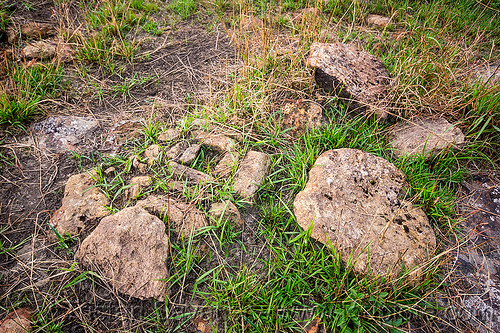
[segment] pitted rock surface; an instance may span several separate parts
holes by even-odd
[[[97,121],[89,117],[63,116],[58,116],[56,117],[49,117],[37,123],[33,124],[31,128],[37,139],[40,149],[55,153],[63,153],[71,150],[75,151],[84,149],[85,140],[89,140],[93,133],[98,127]]]
[[[72,235],[76,235],[83,231],[88,223],[102,217],[109,215],[110,212],[104,206],[109,204],[109,199],[99,188],[95,187],[95,180],[87,173],[82,173],[70,177],[65,185],[64,196],[62,200],[62,206],[55,212],[49,223],[56,229],[59,234],[63,236],[67,234]]]
[[[319,156],[309,174],[309,179],[304,190],[299,193],[294,202],[294,213],[300,226],[306,231],[312,224],[312,237],[326,245],[330,241],[341,256],[343,261],[347,263],[351,252],[357,260],[353,269],[359,273],[366,273],[369,268],[371,276],[388,275],[395,278],[400,272],[403,262],[406,269],[415,267],[425,262],[435,249],[436,241],[434,233],[424,212],[410,203],[399,199],[401,193],[406,184],[405,175],[392,164],[381,158],[355,149],[339,149],[328,151]],[[413,279],[418,280],[422,270],[416,269],[409,275]]]
[[[316,42],[311,45],[310,52],[307,62],[307,66],[315,68],[315,77],[316,81],[320,87],[329,92],[334,92],[340,97],[351,101],[350,108],[357,111],[364,111],[375,114],[381,118],[387,117],[389,106],[387,99],[387,89],[391,83],[391,78],[389,73],[381,61],[374,56],[363,51],[358,50],[354,45],[350,45],[339,43],[325,44]]]
[[[268,173],[270,164],[270,157],[265,153],[254,151],[249,151],[241,163],[234,180],[234,190],[245,198],[251,198],[257,191],[264,181],[264,180]]]
[[[168,290],[166,282],[159,280],[168,278],[168,273],[166,260],[168,255],[168,237],[165,232],[165,224],[158,218],[150,214],[141,207],[136,206],[127,208],[111,216],[104,218],[95,229],[82,243],[76,254],[75,258],[87,266],[98,266],[102,273],[119,292],[141,299],[152,298],[163,301]]]
[[[208,226],[209,224],[204,213],[199,210],[192,204],[181,201],[177,199],[171,198],[165,195],[151,195],[144,199],[137,202],[136,206],[142,207],[152,213],[167,217],[170,224],[171,228],[177,230],[183,237],[188,237],[192,234],[196,234],[196,231],[203,227]]]
[[[390,134],[391,138],[390,143],[393,149],[394,154],[398,157],[405,155],[418,155],[422,154],[429,158],[432,153],[438,153],[443,150],[450,148],[458,149],[465,143],[465,137],[459,128],[451,124],[446,120],[442,118],[434,119],[429,119],[417,118],[404,123],[397,124]]]
[[[322,123],[323,115],[322,106],[312,101],[304,100],[298,100],[294,103],[289,103],[285,105],[282,115],[282,121],[285,126],[292,129],[292,133],[296,136],[299,136],[307,131],[320,127]]]

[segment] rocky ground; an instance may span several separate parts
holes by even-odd
[[[127,1],[126,13],[142,15],[134,29],[124,30],[128,19],[117,2],[98,2],[90,9],[76,1],[64,2],[9,2],[2,5],[9,18],[2,30],[3,59],[2,96],[15,90],[17,65],[24,74],[36,66],[61,68],[64,89],[37,102],[44,114],[20,125],[11,120],[2,121],[0,195],[0,332],[72,332],[121,331],[153,332],[300,331],[306,332],[341,331],[469,331],[500,332],[500,268],[499,264],[500,182],[497,173],[498,136],[484,136],[491,126],[498,126],[498,103],[471,123],[477,103],[464,107],[464,115],[431,97],[417,109],[410,101],[401,112],[401,100],[412,95],[396,95],[403,79],[359,40],[343,38],[345,20],[331,21],[337,7],[318,3],[304,8],[280,9],[276,17],[237,12],[237,6],[213,9],[210,4],[194,2],[194,10],[183,0],[150,10]],[[389,28],[392,40],[411,32],[393,17],[363,14],[376,7],[356,2],[363,18],[354,22],[360,36],[369,29],[381,45]],[[498,68],[493,60],[467,67],[475,75],[456,72],[463,82],[478,84],[488,97],[499,93]],[[87,49],[94,35],[108,30],[103,18],[109,18],[112,44]],[[137,47],[132,57],[124,56],[127,46]],[[92,50],[98,50],[99,60],[89,58]],[[102,24],[86,31],[96,20]]]

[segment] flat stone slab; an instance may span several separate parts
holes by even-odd
[[[164,300],[169,286],[163,280],[169,277],[166,260],[169,252],[168,237],[165,232],[165,224],[158,218],[150,214],[140,206],[126,208],[111,216],[104,218],[95,229],[82,243],[76,254],[75,258],[85,265],[99,267],[100,271],[118,291],[139,299],[154,298],[160,301]]]
[[[306,62],[307,66],[315,68],[315,79],[319,86],[328,92],[332,92],[342,98],[350,101],[350,110],[365,112],[376,115],[380,118],[386,118],[390,108],[387,99],[388,98],[387,89],[391,83],[391,77],[388,71],[380,60],[374,56],[366,52],[358,50],[354,45],[339,43],[328,44],[315,42],[311,45],[309,56]]]
[[[98,122],[92,118],[88,117],[64,116],[57,116],[55,117],[49,117],[32,125],[31,129],[38,142],[38,145],[40,149],[55,153],[64,153],[69,150],[76,151],[81,150],[84,146],[85,140],[91,137],[93,133],[98,127]]]
[[[270,157],[265,153],[254,151],[249,151],[243,159],[235,176],[233,189],[244,198],[251,198],[263,183],[268,173],[270,164]]]
[[[353,268],[355,272],[375,276],[398,277],[404,263],[404,269],[413,269],[409,276],[410,280],[418,280],[423,270],[414,268],[423,263],[432,255],[436,245],[435,235],[424,212],[410,203],[399,199],[400,193],[406,185],[405,175],[392,164],[381,158],[355,149],[337,149],[328,151],[318,157],[309,173],[309,179],[304,190],[297,194],[294,204],[294,213],[300,226],[306,231],[312,226],[311,237],[325,244],[331,243],[340,255],[344,263],[348,264],[350,255],[355,261]]]
[[[166,216],[171,223],[171,227],[179,232],[183,237],[188,237],[197,233],[195,232],[201,228],[209,225],[208,221],[204,213],[199,210],[191,204],[177,199],[171,198],[165,195],[151,195],[144,199],[137,202],[136,206],[142,207],[152,213],[158,214],[163,217]]]
[[[476,175],[464,181],[458,195],[459,199],[457,205],[461,217],[459,226],[461,233],[458,245],[454,236],[451,240],[450,266],[445,267],[444,275],[451,273],[451,278],[449,282],[448,294],[445,300],[449,302],[441,305],[445,309],[438,315],[451,323],[464,324],[473,327],[479,332],[500,332],[500,179],[492,177]]]
[[[434,153],[438,153],[443,150],[451,148],[456,149],[460,148],[465,142],[465,137],[459,128],[451,124],[446,120],[442,118],[434,119],[428,119],[418,118],[410,120],[406,123],[401,123],[395,126],[390,133],[390,144],[393,149],[394,154],[398,157],[405,155],[418,155],[422,154],[429,157]]]
[[[55,212],[50,221],[50,223],[57,231],[61,236],[70,235],[77,235],[82,232],[89,223],[110,214],[109,210],[104,207],[110,203],[108,198],[99,188],[95,187],[95,180],[87,173],[81,173],[70,177],[66,183],[61,207]]]

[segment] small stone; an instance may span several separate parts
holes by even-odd
[[[153,144],[154,145],[150,145],[144,152],[144,154],[147,159],[148,166],[149,165],[151,165],[155,163],[161,152],[161,149],[159,145]]]
[[[178,130],[174,129],[167,129],[167,130],[161,133],[160,134],[158,137],[158,141],[166,142],[176,140],[180,138],[181,134],[182,133]]]
[[[33,42],[24,47],[23,52],[25,58],[30,59],[38,59],[42,60],[57,57],[62,60],[68,60],[72,57],[73,51],[70,45],[65,43],[55,41],[45,40]]]
[[[237,142],[231,138],[228,137],[222,134],[218,134],[200,131],[193,131],[193,139],[203,145],[223,151],[233,151],[237,150],[238,146]]]
[[[202,184],[215,181],[214,178],[204,173],[194,169],[185,166],[180,164],[173,161],[168,162],[168,166],[172,173],[183,179],[195,184]]]
[[[21,31],[24,36],[31,38],[44,38],[56,35],[57,31],[54,26],[44,23],[30,22],[25,24],[21,27]]]
[[[171,160],[178,161],[183,152],[187,149],[187,143],[185,142],[179,142],[166,151],[165,155],[168,160]]]
[[[240,22],[240,26],[242,30],[251,31],[257,31],[265,26],[263,20],[254,16],[243,16]]]
[[[307,59],[307,66],[315,68],[315,79],[319,86],[328,92],[333,92],[341,98],[349,101],[349,108],[354,111],[361,112],[365,112],[376,115],[380,118],[386,118],[390,110],[387,89],[391,83],[391,77],[388,71],[382,62],[374,56],[358,49],[353,45],[338,43],[327,44],[314,42],[311,46],[309,56]]]
[[[239,160],[240,156],[239,152],[233,151],[235,152],[226,152],[221,160],[218,162],[213,171],[213,174],[223,178],[230,176],[235,168]]]
[[[314,21],[318,20],[320,18],[321,12],[318,8],[310,7],[309,8],[305,8],[300,11],[292,20],[301,23],[299,22],[308,21],[306,22]]]
[[[110,202],[106,195],[95,185],[95,180],[87,173],[70,176],[66,184],[62,201],[62,206],[55,212],[50,221],[51,224],[61,236],[70,235],[78,235],[84,230],[88,223],[99,218],[109,215],[111,213],[105,207]]]
[[[161,196],[151,195],[146,198],[137,202],[136,206],[142,207],[151,213],[158,214],[162,217],[166,216],[171,223],[170,226],[184,237],[188,237],[192,234],[195,235],[197,231],[201,228],[209,225],[204,213],[199,210],[191,204],[166,196]]]
[[[480,81],[488,86],[493,86],[500,83],[500,61],[495,62],[497,63],[493,63],[477,64],[472,66],[472,71],[474,72],[473,77],[477,78]]]
[[[305,230],[311,228],[311,237],[326,245],[331,243],[345,264],[354,259],[353,268],[356,273],[364,274],[368,273],[372,276],[388,276],[392,278],[398,277],[402,267],[412,270],[408,277],[409,282],[422,279],[422,265],[432,255],[436,247],[436,239],[432,228],[424,212],[409,202],[398,199],[407,185],[404,174],[392,164],[382,158],[358,150],[345,148],[327,151],[318,157],[309,173],[309,179],[304,190],[298,193],[294,201],[294,213],[300,226]]]
[[[165,232],[165,224],[158,218],[150,214],[140,206],[126,208],[115,214],[104,218],[95,229],[82,243],[75,256],[78,261],[87,266],[99,266],[99,271],[120,292],[140,299],[153,298],[163,302],[167,293],[168,287],[164,280],[168,278],[167,257],[169,252],[168,237]]]
[[[85,141],[89,141],[93,134],[98,128],[98,123],[95,119],[88,117],[64,116],[58,116],[54,117],[49,117],[32,125],[31,129],[38,142],[38,148],[54,153],[64,153],[70,150],[75,151],[79,151],[83,150]]]
[[[226,200],[220,203],[213,203],[210,208],[209,215],[217,222],[221,222],[224,220],[228,220],[235,224],[235,226],[240,228],[244,226],[244,222],[237,207],[229,200]]]
[[[196,316],[193,320],[194,323],[196,328],[196,332],[199,333],[212,333],[212,326],[209,321],[200,316]]]
[[[191,164],[191,162],[195,160],[201,148],[201,145],[197,144],[192,144],[194,145],[189,146],[183,153],[179,159],[180,163],[187,165]]]
[[[151,183],[151,178],[148,176],[136,176],[131,179],[129,184],[131,185],[127,190],[127,198],[136,199],[139,195],[140,194],[142,189],[145,187],[149,186]]]
[[[368,25],[373,26],[380,29],[384,29],[385,28],[390,24],[391,20],[390,18],[379,15],[374,14],[370,14],[366,16],[366,21]]]
[[[116,170],[116,168],[114,167],[109,167],[104,171],[105,175],[109,175],[113,174]]]
[[[270,164],[270,158],[267,154],[255,151],[249,151],[241,163],[235,177],[233,189],[244,198],[252,198],[264,181],[266,176],[267,176]]]
[[[0,333],[21,333],[32,332],[31,319],[32,321],[32,311],[28,308],[21,308],[11,311],[0,323]]]
[[[410,120],[406,123],[399,123],[390,133],[391,139],[390,143],[396,156],[400,157],[404,155],[418,155],[422,154],[428,158],[434,153],[438,153],[444,150],[452,148],[457,149],[465,144],[465,137],[459,128],[451,124],[446,120],[442,118],[434,119],[428,119],[418,118]]]
[[[132,166],[133,168],[138,170],[141,173],[145,173],[147,170],[148,165],[144,163],[142,163],[137,155],[135,155],[131,157],[132,161]]]
[[[303,134],[308,130],[316,129],[321,126],[323,115],[322,106],[312,101],[302,100],[298,100],[294,103],[289,103],[285,105],[282,115],[282,121],[285,126],[292,129],[292,133],[296,136],[299,136]]]

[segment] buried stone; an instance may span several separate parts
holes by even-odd
[[[381,158],[355,149],[338,149],[325,152],[316,161],[309,174],[309,179],[304,190],[299,193],[294,202],[294,213],[300,226],[305,230],[311,228],[311,237],[325,244],[331,243],[341,257],[344,263],[348,263],[351,255],[354,260],[354,271],[358,273],[368,273],[373,276],[388,276],[394,278],[400,274],[402,268],[412,269],[409,276],[411,281],[419,280],[423,273],[419,264],[423,264],[436,248],[436,241],[434,233],[424,212],[410,203],[399,199],[400,193],[406,185],[405,175],[392,164]]]

